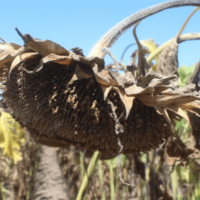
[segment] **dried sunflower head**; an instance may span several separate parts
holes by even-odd
[[[107,159],[113,157],[119,153],[130,154],[149,150],[156,147],[168,138],[172,133],[173,120],[177,117],[183,117],[189,121],[189,120],[183,109],[192,109],[192,107],[198,107],[198,103],[192,102],[200,98],[191,95],[179,94],[164,91],[171,88],[171,80],[177,77],[175,75],[165,76],[152,72],[144,76],[137,78],[137,82],[129,77],[122,74],[105,69],[104,64],[104,60],[98,57],[87,57],[75,51],[68,51],[59,45],[49,40],[44,41],[36,40],[27,34],[23,36],[26,48],[20,47],[12,52],[6,47],[6,55],[15,55],[5,67],[10,72],[4,77],[6,80],[3,93],[4,103],[11,109],[16,120],[26,127],[36,141],[46,145],[63,147],[67,145],[71,144],[81,149],[87,149],[92,151],[99,150],[102,154],[101,159]],[[4,52],[0,52],[0,67],[4,64],[6,58],[2,56]],[[19,54],[19,48],[24,48]]]

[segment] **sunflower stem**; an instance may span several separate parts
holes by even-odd
[[[76,200],[82,200],[82,197],[84,192],[87,187],[89,180],[91,177],[94,171],[97,164],[97,162],[100,156],[100,152],[98,151],[94,152],[94,153],[90,162],[87,170],[87,175],[86,173],[82,182],[79,190],[78,193]]]
[[[177,40],[180,36],[185,28],[187,24],[191,18],[195,13],[197,11],[200,9],[200,7],[196,7],[198,8],[194,8],[196,9],[191,13],[182,26],[175,38]]]

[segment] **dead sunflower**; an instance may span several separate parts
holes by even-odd
[[[172,126],[176,118],[183,117],[189,122],[189,118],[183,110],[191,110],[199,107],[196,96],[166,91],[174,88],[172,83],[177,77],[176,73],[166,76],[153,72],[145,72],[149,69],[143,55],[142,51],[139,52],[139,64],[145,68],[138,67],[137,78],[125,75],[105,69],[103,58],[94,56],[86,57],[79,51],[74,50],[70,52],[61,46],[49,40],[43,41],[34,38],[28,34],[23,35],[17,30],[24,41],[25,45],[22,47],[16,44],[4,42],[0,44],[0,68],[7,70],[4,76],[3,101],[12,111],[14,117],[18,121],[29,131],[36,141],[46,145],[64,147],[71,144],[81,149],[87,149],[93,151],[99,150],[102,153],[100,158],[105,159],[113,157],[120,153],[129,154],[137,153],[141,151],[145,152],[156,147],[163,142],[172,134],[173,130]]]

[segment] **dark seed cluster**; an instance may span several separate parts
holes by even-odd
[[[34,70],[41,58],[41,55],[27,60],[20,66],[15,67],[5,84],[5,89],[3,95],[4,101],[8,107],[10,107],[16,120],[28,129],[28,130],[37,141],[46,145],[63,147],[67,145],[71,144],[81,149],[87,149],[92,151],[99,150],[102,154],[101,159],[107,159],[116,156],[120,150],[119,140],[122,147],[122,153],[129,154],[145,151],[155,148],[160,144],[171,134],[170,129],[163,116],[157,114],[154,108],[145,106],[139,99],[134,100],[132,109],[127,120],[125,118],[125,108],[118,95],[113,89],[108,96],[108,101],[103,99],[103,93],[100,86],[95,80],[95,78],[83,79],[76,80],[70,84],[69,83],[74,74],[75,69],[77,64],[81,65],[81,63],[77,63],[67,66],[50,62],[45,64],[40,71],[30,74],[24,71],[22,67],[27,70]]]

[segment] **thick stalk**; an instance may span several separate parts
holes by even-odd
[[[138,22],[152,15],[164,10],[171,8],[185,6],[200,6],[200,0],[171,0],[173,1],[169,1],[158,4],[147,8],[135,13],[121,21],[107,32],[96,44],[91,51],[89,55],[90,56],[97,56],[102,58],[105,56],[105,52],[102,51],[103,48],[110,48],[125,31],[134,25]]]
[[[34,188],[34,192],[32,196],[33,200],[49,199],[58,200],[63,199],[67,200],[69,199],[67,195],[68,187],[65,181],[57,159],[57,153],[55,149],[51,147],[48,147],[43,145],[41,146],[40,159],[38,164],[38,168],[35,175]]]

